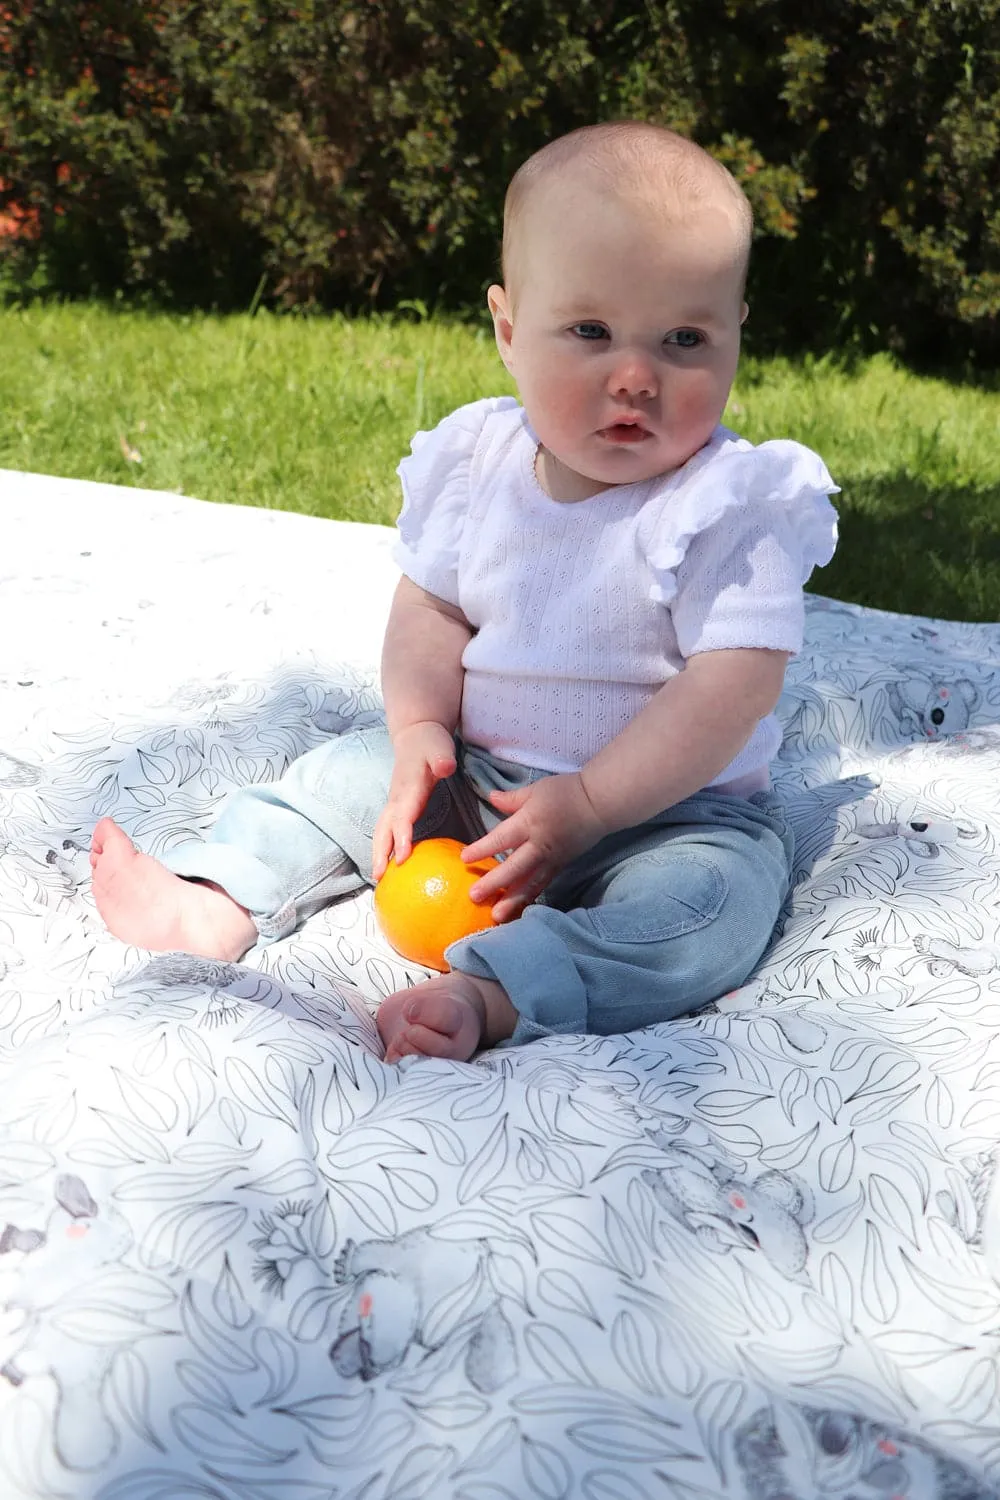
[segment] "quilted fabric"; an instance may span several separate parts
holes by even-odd
[[[5,535],[0,612],[0,1485],[4,1500],[589,1500],[1000,1495],[1000,1215],[992,1189],[1000,1105],[1000,628],[913,620],[815,598],[780,709],[787,740],[775,774],[799,835],[798,878],[783,930],[750,984],[694,1018],[615,1038],[558,1038],[460,1063],[383,1064],[372,1014],[382,994],[420,977],[378,938],[367,897],[327,910],[251,966],[130,950],[105,933],[90,902],[87,845],[96,818],[110,812],[151,852],[206,824],[228,787],[273,777],[302,749],[379,710],[374,663],[394,579],[388,531],[34,476],[0,473]]]

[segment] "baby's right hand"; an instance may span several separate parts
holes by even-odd
[[[388,799],[377,822],[373,839],[373,878],[377,881],[384,872],[391,856],[401,864],[411,852],[413,826],[424,810],[435,785],[453,774],[457,766],[453,737],[442,724],[430,720],[410,725],[395,734],[393,741],[394,763]]]

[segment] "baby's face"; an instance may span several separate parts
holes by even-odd
[[[581,500],[612,486],[643,481],[679,468],[705,444],[719,421],[737,368],[742,317],[742,264],[737,233],[723,209],[706,205],[671,223],[658,212],[570,189],[547,192],[544,203],[529,203],[518,227],[512,294],[492,287],[489,299],[501,355],[516,381],[528,419],[541,444],[535,469],[541,486],[557,500]]]

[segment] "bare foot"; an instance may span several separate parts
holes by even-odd
[[[121,940],[152,951],[178,951],[230,961],[240,959],[258,938],[253,918],[221,888],[205,882],[188,881],[174,874],[152,857],[139,852],[125,833],[110,818],[104,818],[95,827],[91,847],[92,891],[99,911],[109,931]]]
[[[451,971],[389,996],[382,1002],[377,1015],[377,1025],[386,1048],[385,1061],[392,1063],[409,1054],[466,1061],[479,1047],[493,1045],[511,1035],[517,1022],[517,1013],[503,987],[496,981],[478,978],[459,971]]]

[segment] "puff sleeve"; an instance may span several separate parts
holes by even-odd
[[[397,523],[398,534],[392,557],[410,580],[448,603],[458,605],[458,558],[469,501],[474,455],[488,419],[494,412],[518,405],[512,398],[486,398],[463,406],[448,415],[431,431],[419,431],[412,440],[411,453],[396,468],[402,484],[403,504]]]
[[[820,457],[796,441],[774,440],[755,447],[734,444],[701,472],[663,511],[663,530],[650,552],[655,597],[669,607],[679,650],[684,658],[701,652],[738,647],[800,651],[804,626],[803,587],[815,567],[824,565],[833,557],[837,536],[837,516],[828,496],[838,491]]]

